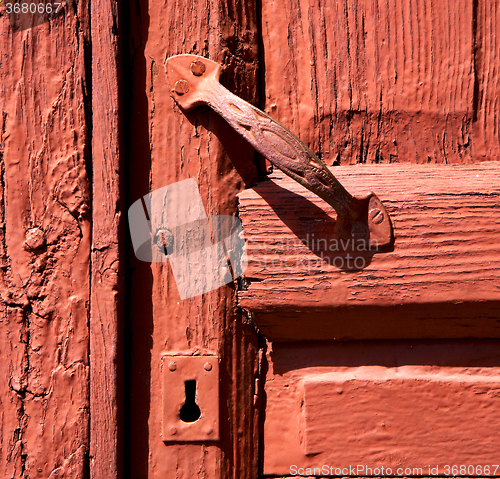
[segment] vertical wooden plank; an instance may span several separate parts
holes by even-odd
[[[90,226],[90,203],[86,161],[88,155],[87,86],[85,54],[89,44],[89,17],[86,1],[67,2],[64,12],[43,23],[34,26],[25,16],[21,25],[4,11],[0,17],[0,357],[0,476],[12,478],[87,477],[89,436],[88,345]]]
[[[390,162],[435,163],[471,162],[471,155],[474,84],[472,48],[472,3],[464,0],[438,2],[395,0],[288,0],[284,3],[262,0],[262,22],[265,71],[265,110],[276,117],[312,147],[314,151],[328,163]]]
[[[474,52],[477,87],[476,92],[476,111],[474,127],[474,134],[475,154],[479,159],[500,158],[500,29],[500,2],[496,0],[478,0],[475,4],[476,11],[475,20],[475,47]]]
[[[131,265],[131,286],[130,331],[131,401],[129,409],[131,477],[167,478],[172,477],[217,478],[221,477],[248,478],[257,476],[256,418],[254,414],[254,384],[258,369],[257,336],[251,324],[244,324],[235,306],[235,285],[228,285],[211,292],[184,300],[180,299],[170,263],[142,263],[132,256]],[[171,99],[164,67],[165,60],[174,54],[193,53],[202,55],[224,64],[223,83],[236,93],[255,103],[257,99],[257,46],[256,7],[254,1],[156,2],[141,0],[132,5],[130,22],[132,67],[130,92],[129,159],[129,197],[131,203],[159,188],[192,177],[196,179],[207,215],[235,215],[237,206],[236,193],[256,179],[253,149],[242,141],[215,115],[199,109],[186,117]],[[220,395],[221,437],[220,442],[201,444],[164,444],[161,435],[162,417],[161,352],[180,352],[191,354],[215,353],[221,358],[221,388]]]
[[[122,260],[121,252],[123,243],[121,184],[121,152],[120,143],[122,138],[120,112],[120,44],[119,40],[120,28],[118,1],[114,0],[96,0],[91,2],[92,63],[92,147],[93,187],[92,276],[91,313],[90,323],[91,377],[90,385],[91,395],[91,458],[90,467],[91,477],[95,479],[121,477],[123,457],[121,453],[123,422],[119,376],[120,372],[120,319],[123,311]]]

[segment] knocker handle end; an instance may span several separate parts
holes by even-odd
[[[203,85],[211,80],[218,83],[222,69],[218,63],[196,55],[186,54],[173,56],[167,59],[166,66],[166,70],[171,94],[174,99],[184,111],[188,112],[196,107],[207,103],[207,92]]]

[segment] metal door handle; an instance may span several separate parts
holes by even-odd
[[[213,61],[194,55],[179,55],[168,58],[166,65],[168,78],[173,98],[184,111],[188,111],[198,106],[206,104],[219,114],[260,153],[264,156],[276,167],[330,204],[338,212],[335,231],[341,238],[363,241],[373,249],[391,246],[393,242],[393,231],[390,216],[379,198],[373,193],[363,198],[353,197],[340,183],[321,160],[314,155],[310,149],[285,127],[257,108],[233,94],[219,83],[221,66]]]

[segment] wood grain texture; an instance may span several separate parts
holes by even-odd
[[[499,27],[500,23],[500,3],[496,0],[479,0],[475,9],[474,21],[475,41],[474,59],[477,85],[475,95],[475,115],[474,132],[475,156],[483,158],[500,158],[500,129],[499,125],[500,105],[500,37]]]
[[[85,103],[88,96],[85,66],[85,50],[89,40],[89,16],[86,2],[67,2],[65,13],[32,28],[21,29],[4,14],[0,16],[0,219],[0,472],[2,478],[23,478],[88,477],[89,405],[88,316],[89,312],[90,198],[87,174],[88,130]]]
[[[130,422],[129,465],[132,477],[164,478],[168,477],[231,478],[257,478],[257,436],[258,417],[254,412],[254,386],[258,370],[258,355],[256,335],[252,325],[244,324],[235,306],[235,286],[231,285],[181,301],[169,262],[148,264],[139,262],[131,253],[131,301],[129,321],[130,341],[130,389],[131,399],[128,416]],[[142,0],[133,4],[130,21],[132,66],[130,96],[131,122],[129,126],[129,197],[131,203],[161,187],[192,177],[196,179],[207,215],[236,213],[236,193],[256,180],[252,148],[239,139],[221,119],[206,110],[197,110],[186,117],[171,98],[164,66],[165,59],[176,54],[193,53],[205,56],[224,65],[223,84],[246,99],[255,102],[257,97],[257,40],[255,3],[236,0],[228,2],[150,2]],[[162,442],[162,392],[160,355],[164,352],[191,354],[217,354],[220,358],[220,399],[221,439],[218,443],[166,444]],[[179,204],[179,216],[187,205]]]
[[[373,476],[384,477],[380,467],[392,468],[392,475],[398,475],[398,468],[423,468],[422,471],[400,475],[422,477],[429,474],[428,464],[440,466],[439,475],[444,476],[444,464],[470,464],[471,455],[478,459],[473,465],[495,463],[499,431],[500,411],[498,407],[500,361],[498,340],[412,341],[371,341],[273,344],[268,353],[270,367],[265,386],[267,403],[264,431],[264,475],[292,475],[291,464],[305,469],[326,465],[334,467],[333,476],[362,476],[367,470],[358,470],[354,473],[335,472],[335,468],[364,467],[379,468],[378,473],[372,472]],[[315,475],[325,475],[320,469]]]
[[[122,364],[120,328],[123,324],[123,258],[122,254],[124,233],[122,222],[123,196],[123,175],[121,167],[122,152],[121,143],[123,131],[120,97],[121,72],[120,68],[121,54],[119,37],[120,27],[118,2],[114,0],[97,0],[91,2],[92,64],[92,157],[93,179],[92,268],[92,288],[90,326],[90,343],[91,375],[90,381],[91,401],[91,424],[90,475],[94,479],[122,477],[123,417],[121,402],[123,398]]]
[[[470,163],[475,156],[473,150],[473,127],[475,82],[473,52],[473,2],[448,0],[430,3],[423,0],[408,2],[401,0],[288,0],[284,2],[262,0],[262,29],[265,71],[265,110],[301,138],[326,164],[383,163]],[[494,88],[499,72],[486,69],[489,78],[483,88]],[[493,25],[494,19],[485,16]],[[490,32],[483,32],[490,39]]]
[[[275,340],[308,339],[437,337],[496,337],[500,334],[499,241],[500,210],[499,205],[500,190],[495,179],[500,172],[499,163],[489,162],[473,166],[387,165],[333,168],[334,174],[352,194],[362,196],[371,190],[377,193],[387,208],[394,224],[395,242],[394,251],[374,254],[362,249],[343,253],[338,239],[333,235],[335,212],[327,204],[281,173],[274,173],[270,180],[240,194],[239,212],[248,246],[249,266],[245,273],[249,286],[248,290],[239,292],[239,305],[255,314],[256,321],[267,336]]]

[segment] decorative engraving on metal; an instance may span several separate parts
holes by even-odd
[[[165,354],[161,358],[163,385],[163,411],[162,438],[165,443],[178,442],[203,442],[219,440],[219,365],[217,356],[184,356]]]
[[[221,66],[213,61],[194,55],[178,55],[168,58],[166,66],[172,97],[185,112],[198,106],[206,104],[223,117],[231,126],[276,167],[331,205],[337,213],[335,233],[342,238],[365,242],[372,249],[386,248],[392,246],[394,239],[391,219],[386,209],[374,192],[362,198],[354,197],[348,192],[319,158],[289,130],[262,111],[228,91],[218,82],[221,72]]]

